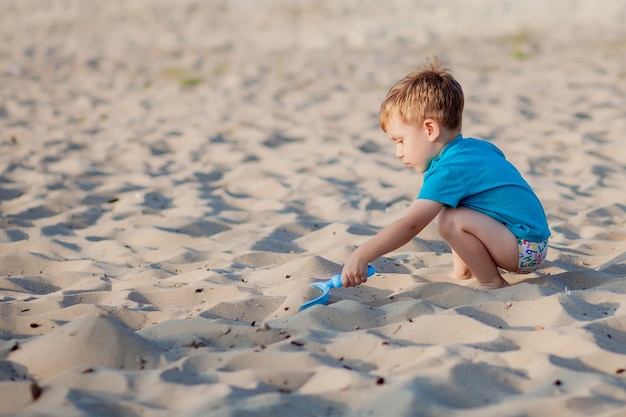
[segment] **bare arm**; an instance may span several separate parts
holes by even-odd
[[[342,273],[342,280],[345,287],[358,285],[366,281],[367,264],[381,256],[394,250],[404,245],[423,230],[435,217],[443,208],[442,204],[434,201],[418,199],[413,202],[405,216],[387,226],[380,232],[356,250],[350,257],[344,266]]]

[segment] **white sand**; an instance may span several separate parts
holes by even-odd
[[[273,1],[22,0],[0,1],[0,412],[21,416],[238,416],[253,412],[266,416],[546,416],[619,416],[626,405],[626,228],[624,131],[626,119],[626,1],[550,1]],[[403,213],[420,188],[421,177],[403,167],[377,123],[378,105],[392,84],[435,54],[451,68],[466,92],[464,134],[494,141],[522,172],[544,202],[553,235],[547,264],[534,275],[508,277],[513,286],[490,292],[476,291],[474,282],[456,282],[447,277],[451,262],[449,250],[432,225],[405,247],[375,262],[378,273],[359,288],[331,290],[329,304],[297,313],[313,281],[331,278],[354,248]]]

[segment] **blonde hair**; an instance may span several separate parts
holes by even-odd
[[[396,117],[402,122],[408,124],[420,125],[427,119],[433,119],[438,121],[445,127],[449,129],[456,129],[461,127],[464,104],[464,96],[461,86],[447,69],[443,68],[439,60],[437,58],[427,61],[423,69],[410,73],[392,87],[381,105],[379,116],[380,127],[386,132],[386,124],[391,118]]]

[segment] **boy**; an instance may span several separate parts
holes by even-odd
[[[460,279],[477,278],[480,289],[494,289],[510,285],[502,278],[498,268],[517,273],[530,273],[541,265],[546,255],[550,233],[543,207],[534,192],[516,169],[495,145],[481,140],[462,137],[461,132],[464,98],[461,86],[437,59],[428,62],[424,69],[407,75],[390,90],[381,106],[379,117],[381,128],[396,145],[396,156],[402,159],[404,164],[423,174],[423,185],[417,198],[403,217],[388,226],[360,247],[349,258],[342,269],[342,282],[344,286],[356,286],[366,281],[367,265],[377,258],[406,244],[436,217],[439,234],[451,245],[453,259],[453,277]]]

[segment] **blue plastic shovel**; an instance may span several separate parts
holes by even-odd
[[[312,283],[309,285],[322,290],[322,295],[300,306],[299,311],[302,311],[314,305],[324,304],[328,303],[330,289],[337,288],[341,288],[342,286],[341,274],[336,274],[330,279],[324,282],[320,282]],[[375,273],[375,269],[372,265],[368,265],[367,277],[371,277]]]

